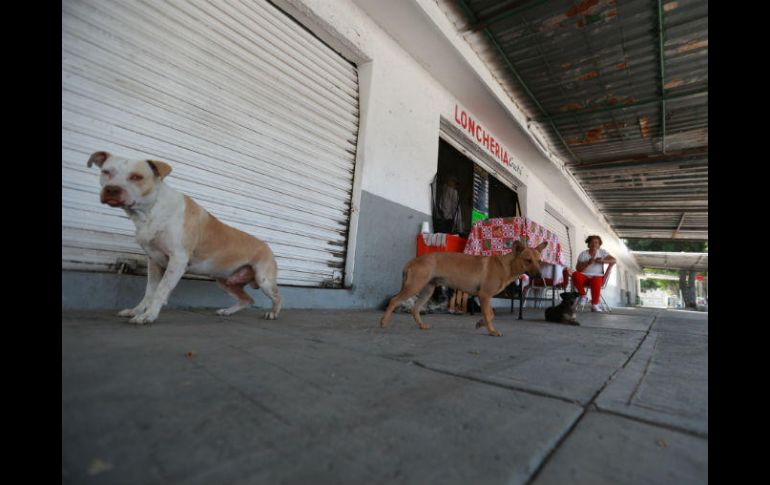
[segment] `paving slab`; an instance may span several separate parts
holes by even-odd
[[[641,309],[618,309],[609,314],[584,313],[579,316],[580,328],[544,322],[542,309],[525,309],[525,320],[497,309],[496,325],[505,337],[491,337],[474,325],[480,316],[431,314],[423,318],[434,326],[426,332],[418,329],[408,314],[396,314],[386,330],[378,326],[381,311],[290,310],[275,321],[263,321],[257,308],[229,317],[218,317],[209,309],[165,310],[154,325],[134,326],[111,311],[63,311],[62,316],[62,483],[531,483],[533,477],[546,483],[627,483],[614,478],[649,479],[646,483],[685,483],[707,471],[707,436],[697,424],[707,420],[707,401],[689,399],[707,392],[707,366],[689,388],[678,372],[684,364],[700,369],[707,341],[702,315]],[[626,476],[614,469],[567,480],[552,467],[591,471],[599,457],[573,449],[575,440],[596,440],[595,433],[616,438],[610,449],[623,462],[637,448],[641,457],[654,457],[647,435],[659,436],[676,456],[667,475],[655,470],[656,463],[629,463]],[[682,414],[686,409],[699,409],[692,417]]]
[[[663,424],[704,436],[708,436],[708,325],[707,314],[696,312],[665,312],[658,316],[647,338],[627,366],[620,370],[614,378],[598,397],[596,403],[599,408],[657,423]]]
[[[627,307],[613,308],[611,312],[605,313],[592,312],[587,310],[577,312],[577,319],[581,326],[588,327],[629,330],[634,330],[644,332],[648,331],[654,316],[660,311],[657,309],[651,309]]]
[[[304,338],[317,339],[353,350],[416,363],[431,369],[516,389],[521,389],[582,404],[588,403],[605,384],[613,373],[626,363],[643,338],[653,319],[650,312],[633,315],[587,313],[582,316],[583,325],[576,327],[545,322],[541,309],[526,309],[523,320],[517,320],[515,314],[498,311],[494,325],[503,333],[504,337],[489,337],[485,330],[474,328],[479,316],[439,314],[424,315],[423,320],[433,326],[430,330],[420,331],[409,314],[395,314],[388,328],[382,329],[377,326],[381,312],[343,312],[346,332],[329,332],[329,327],[319,323],[325,316],[314,311],[293,311],[291,323],[271,329]],[[251,316],[239,315],[239,321],[254,321]],[[617,328],[615,324],[636,329]]]
[[[564,484],[587,485],[646,485],[655,484],[700,485],[708,483],[708,440],[703,438],[617,416],[594,412],[588,412],[535,478],[532,485],[560,485]]]
[[[162,322],[140,328],[113,318],[111,314],[67,312],[62,321],[62,483],[525,483],[583,411],[578,405],[435,372],[416,365],[270,329],[291,323],[226,321],[197,312],[169,312]]]

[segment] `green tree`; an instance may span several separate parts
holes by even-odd
[[[642,291],[648,291],[657,289],[659,287],[658,282],[658,280],[653,279],[649,278],[645,278],[640,280],[640,286]]]

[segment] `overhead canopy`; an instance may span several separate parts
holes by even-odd
[[[579,181],[620,238],[708,239],[708,2],[701,0],[616,1],[612,0],[440,0],[460,32],[497,77],[526,115],[543,130],[549,144]]]
[[[630,251],[640,266],[648,268],[696,271],[708,271],[708,253],[676,252],[664,252]]]

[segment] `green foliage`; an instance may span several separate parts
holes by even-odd
[[[674,280],[664,280],[663,283],[664,290],[670,294],[674,295],[678,295],[679,291],[679,282]]]
[[[675,280],[666,280],[651,278],[645,278],[640,280],[641,291],[649,291],[657,289],[661,289],[672,295],[678,295],[679,291],[679,282]]]
[[[679,270],[673,270],[669,269],[657,268],[644,267],[643,270],[646,273],[653,273],[669,275],[678,276],[679,274]]]
[[[640,281],[641,291],[650,291],[659,288],[659,284],[658,282],[663,280],[649,279],[641,279]]]
[[[645,239],[625,239],[625,244],[630,250],[641,251],[681,252],[679,251],[690,252],[708,252],[708,246],[707,241],[675,240]]]

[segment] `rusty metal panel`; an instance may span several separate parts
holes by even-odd
[[[610,211],[624,210],[633,214],[644,208],[663,210],[683,208],[707,211],[708,119],[708,3],[704,0],[667,0],[662,1],[663,76],[657,3],[644,0],[558,0],[548,1],[438,0],[448,17],[522,110],[539,126],[552,150],[560,156],[616,230],[628,221],[615,219]],[[638,216],[633,231],[634,237],[661,237],[661,229],[676,230],[679,220]],[[680,234],[707,238],[707,222],[704,217],[697,226],[682,224]],[[695,149],[702,149],[696,164],[691,156],[677,155]]]

